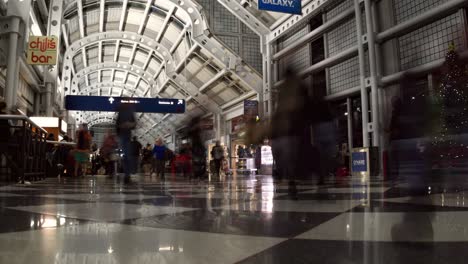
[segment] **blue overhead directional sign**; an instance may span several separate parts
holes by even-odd
[[[286,13],[302,15],[302,9],[301,0],[258,0],[258,9],[261,10],[271,11],[275,12]]]
[[[97,111],[116,112],[120,104],[124,103],[133,105],[135,112],[152,113],[185,113],[185,100],[181,99],[151,98],[123,97],[101,96],[89,96],[69,95],[65,97],[65,109],[69,110],[90,111]]]

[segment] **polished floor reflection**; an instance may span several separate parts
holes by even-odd
[[[377,180],[365,181],[353,178],[337,181],[330,181],[325,185],[316,186],[313,181],[300,183],[298,200],[289,199],[286,182],[274,182],[270,176],[234,176],[222,180],[195,182],[173,176],[164,182],[141,176],[135,177],[133,184],[127,185],[99,176],[80,179],[50,179],[28,185],[0,186],[0,263],[243,263],[336,263],[340,264],[361,263],[465,263],[468,256],[468,199],[468,182],[460,181],[447,185],[440,181],[423,186],[423,192],[412,193],[405,181],[389,182]]]

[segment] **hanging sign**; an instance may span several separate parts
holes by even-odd
[[[28,64],[37,65],[56,65],[57,59],[58,38],[55,36],[30,36],[28,44],[27,61]]]
[[[65,98],[65,109],[69,110],[88,111],[96,111],[117,112],[120,104],[128,104],[133,106],[135,112],[148,113],[171,113],[180,114],[185,112],[185,100],[181,99],[161,98],[141,98],[133,97],[129,98],[125,97],[90,96],[72,95],[67,95]]]
[[[257,117],[259,112],[258,109],[258,101],[252,100],[244,100],[244,113],[245,121],[250,122],[248,121],[256,120]]]
[[[296,14],[301,15],[302,13],[302,9],[301,0],[258,0],[258,9],[261,10],[277,12],[283,13]]]

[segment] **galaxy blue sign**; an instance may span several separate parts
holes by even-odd
[[[69,95],[65,97],[65,109],[69,110],[84,111],[92,111],[115,112],[117,111],[120,104],[127,104],[132,105],[136,112],[145,113],[172,113],[179,114],[185,112],[185,100],[181,99],[163,98],[149,98],[127,97],[97,96]]]
[[[258,9],[261,10],[271,11],[275,12],[286,13],[302,15],[302,9],[301,0],[258,0]]]
[[[368,171],[367,160],[367,152],[353,152],[352,155],[352,172],[366,172]]]

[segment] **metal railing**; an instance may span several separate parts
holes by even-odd
[[[0,120],[8,120],[9,126],[0,128],[1,129],[10,129],[10,135],[8,139],[3,139],[0,143],[0,155],[6,159],[6,166],[1,168],[6,170],[6,180],[12,181],[15,180],[19,182],[24,183],[26,180],[31,181],[42,179],[45,177],[45,167],[47,143],[46,139],[47,135],[47,131],[42,128],[29,119],[27,116],[19,115],[0,115]]]

